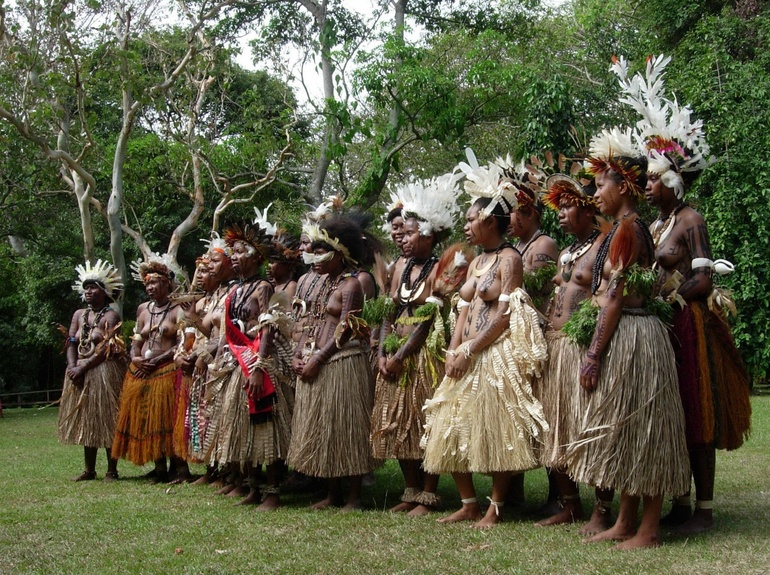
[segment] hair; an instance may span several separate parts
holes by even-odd
[[[433,230],[430,234],[433,238],[432,247],[436,247],[440,243],[442,242],[450,236],[452,232],[452,228],[447,228],[439,231]],[[404,218],[405,224],[408,219],[415,219],[418,223],[425,221],[420,218],[417,214],[411,213],[405,213]]]
[[[390,223],[398,217],[402,217],[403,218],[402,212],[402,208],[401,207],[397,207],[389,211],[386,217],[386,223]]]
[[[498,231],[501,235],[505,235],[510,225],[510,204],[506,199],[501,197],[496,204],[491,216],[494,217],[497,225]],[[473,204],[473,206],[477,206],[480,210],[486,208],[491,203],[492,199],[485,197],[477,199]],[[509,209],[508,213],[505,213],[501,202],[505,202]]]
[[[362,266],[367,259],[367,247],[366,242],[362,240],[364,233],[357,220],[348,215],[334,215],[321,222],[320,229],[326,231],[330,237],[338,240],[349,252],[351,258],[355,260]],[[320,247],[329,250],[334,250],[334,247],[323,241],[317,240],[312,242],[312,249],[316,249]]]
[[[114,289],[115,293],[111,296],[103,282],[97,279],[91,278],[92,279],[87,279],[82,282],[82,286],[85,290],[85,287],[91,284],[96,285],[103,292],[105,296],[108,301],[113,302],[118,298],[121,292],[119,289]]]

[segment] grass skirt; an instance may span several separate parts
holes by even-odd
[[[750,433],[751,407],[749,397],[749,380],[727,324],[720,316],[709,310],[704,302],[691,302],[683,309],[675,308],[673,336],[672,341],[676,355],[680,394],[685,415],[688,447],[714,446],[719,449],[733,450],[741,446]]]
[[[250,426],[248,400],[247,392],[243,387],[246,382],[245,376],[239,366],[236,366],[229,375],[228,381],[224,384],[220,416],[217,425],[216,435],[213,439],[210,456],[211,461],[217,461],[221,464],[234,463],[240,463],[246,460],[246,444]]]
[[[202,450],[200,459],[208,465],[215,466],[220,462],[218,448],[221,434],[223,434],[227,424],[223,423],[225,400],[234,370],[239,369],[237,362],[231,354],[225,352],[220,354],[217,358],[213,369],[209,369],[203,400],[205,404],[204,418],[207,422],[201,440]]]
[[[184,374],[178,369],[175,387],[174,421],[173,436],[173,451],[174,455],[186,461],[188,457],[189,429],[187,422],[188,409],[190,401],[190,394],[192,383],[192,377]]]
[[[678,393],[674,355],[665,326],[656,316],[640,316],[623,313],[603,357],[598,385],[593,392],[580,391],[586,398],[586,410],[581,419],[581,430],[577,439],[567,449],[568,472],[574,481],[604,488],[612,488],[635,496],[680,495],[688,491],[690,483],[689,463],[684,430],[684,415]]]
[[[65,379],[60,403],[58,421],[58,438],[61,443],[111,449],[114,439],[120,402],[120,395],[126,370],[126,360],[122,358],[112,358],[85,372],[83,387],[75,386],[67,375]]]
[[[117,428],[112,448],[112,457],[127,459],[138,466],[173,454],[173,433],[174,399],[177,368],[172,361],[158,368],[145,379],[137,378],[132,364],[125,377],[121,399]]]
[[[548,348],[548,361],[546,365],[543,378],[536,383],[535,394],[542,403],[544,416],[549,425],[549,430],[543,433],[543,444],[539,454],[541,464],[549,468],[562,469],[566,466],[566,447],[577,439],[580,429],[580,420],[586,408],[587,395],[583,393],[580,384],[580,369],[585,349],[574,343],[561,331],[549,331],[545,336]]]
[[[198,463],[204,461],[203,441],[205,437],[208,423],[205,398],[206,382],[208,371],[206,370],[201,373],[195,372],[192,379],[190,388],[189,401],[186,419],[186,431],[188,439],[188,453],[191,460]]]
[[[280,373],[275,369],[267,368],[275,389],[275,394],[272,412],[268,421],[251,424],[246,443],[246,452],[243,460],[249,461],[252,466],[273,463],[278,460],[285,460],[287,456],[291,437],[291,426],[293,406],[294,390],[289,384],[290,380],[285,373]]]
[[[432,397],[435,387],[444,375],[444,364],[432,356],[428,350],[423,348],[415,355],[409,357],[403,367],[409,371],[405,375],[406,385],[401,385],[402,378],[395,380],[388,380],[378,374],[376,381],[372,419],[372,444],[373,454],[376,459],[422,460],[423,452],[420,443],[424,431],[425,417],[423,410],[426,401]]]
[[[369,437],[371,412],[373,405],[373,377],[369,360],[369,350],[353,342],[335,354],[320,370],[318,377],[312,382],[297,380],[295,409],[292,425],[292,439],[287,462],[296,470],[310,476],[331,478],[366,474],[375,468],[375,462],[372,456]]]

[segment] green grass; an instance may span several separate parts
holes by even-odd
[[[380,511],[394,504],[401,490],[400,472],[392,462],[377,472],[377,484],[365,492],[370,510],[345,516],[336,511],[310,512],[308,496],[286,496],[284,509],[272,514],[258,514],[251,508],[233,507],[233,499],[214,495],[208,486],[152,486],[137,478],[148,470],[120,462],[121,481],[116,484],[68,481],[82,470],[82,448],[57,444],[55,437],[56,409],[7,409],[0,425],[0,573],[200,574],[260,573],[440,573],[444,574],[519,573],[698,573],[751,574],[770,573],[770,463],[770,397],[754,397],[753,436],[739,451],[717,454],[716,530],[691,540],[666,538],[662,548],[630,553],[611,552],[608,544],[582,545],[575,526],[538,529],[528,519],[512,518],[496,529],[480,532],[463,525],[437,525],[434,516],[415,520]],[[533,507],[542,501],[547,486],[543,470],[527,473],[526,490]],[[459,505],[450,477],[440,483],[447,510]],[[489,494],[490,482],[486,476],[476,478],[480,498]],[[106,465],[103,450],[97,466],[100,478]],[[585,506],[592,502],[588,489],[583,490]]]

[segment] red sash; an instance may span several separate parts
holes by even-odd
[[[248,378],[250,374],[249,366],[257,361],[261,338],[261,332],[252,340],[234,324],[229,314],[230,302],[234,292],[227,296],[225,303],[225,333],[228,347],[236,358],[244,375]],[[273,400],[275,393],[275,387],[268,373],[263,371],[261,392],[257,395],[250,393],[248,399],[250,418],[253,423],[259,423],[267,420],[272,412]]]

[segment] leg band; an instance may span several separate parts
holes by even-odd
[[[487,497],[491,505],[495,507],[495,512],[496,516],[500,517],[500,508],[504,507],[505,503],[504,501],[500,502],[494,501],[491,497]]]
[[[713,500],[704,501],[698,500],[696,500],[695,507],[697,509],[708,510],[712,510],[713,508]]]
[[[475,497],[470,497],[472,498],[462,499],[461,500],[462,504],[464,505],[468,505],[477,503],[477,498]]]

